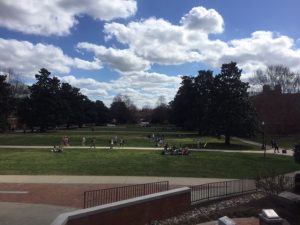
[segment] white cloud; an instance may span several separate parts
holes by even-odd
[[[181,26],[172,25],[170,22],[161,19],[150,18],[146,20],[138,22],[131,22],[126,26],[119,23],[109,23],[105,24],[104,29],[107,39],[115,37],[120,42],[129,46],[129,48],[137,55],[153,63],[164,64],[168,65],[175,64],[179,64],[187,62],[197,61],[201,60],[201,54],[197,51],[190,50],[187,36],[188,32]],[[200,33],[199,38],[203,37]],[[205,34],[204,38],[206,38]]]
[[[126,18],[135,14],[137,7],[136,0],[87,0],[83,1],[63,0],[53,0],[49,1],[39,0],[20,0],[22,1],[0,0],[0,26],[13,30],[20,31],[25,33],[43,35],[58,35],[60,36],[69,34],[72,27],[78,23],[76,16],[80,16],[84,14],[92,17],[95,19],[109,21],[116,18]]]
[[[235,61],[238,62],[239,66],[245,70],[244,76],[248,77],[252,73],[256,70],[260,68],[262,69],[269,65],[280,64],[287,66],[293,70],[300,70],[300,49],[296,49],[294,45],[294,40],[287,36],[276,34],[272,32],[268,31],[255,31],[249,38],[239,39],[233,40],[228,43],[228,48],[220,52],[219,59],[219,64],[224,63],[231,61]]]
[[[108,82],[100,82],[90,78],[77,78],[71,75],[58,77],[63,82],[67,82],[76,87],[80,88],[82,93],[86,95],[90,98],[95,100],[100,98],[108,106],[109,106],[114,96],[118,94],[124,94],[128,95],[135,105],[141,108],[145,105],[152,107],[154,107],[156,103],[158,98],[163,95],[167,101],[171,101],[174,97],[176,93],[181,81],[181,77],[171,77],[164,74],[145,72],[134,72],[121,75],[118,79]]]
[[[69,73],[71,68],[72,67],[89,70],[94,69],[100,69],[101,67],[99,60],[96,59],[95,61],[91,62],[76,58],[74,59],[64,54],[61,49],[52,45],[48,45],[39,43],[37,44],[33,44],[27,41],[21,41],[10,39],[8,40],[0,38],[0,67],[5,68],[12,68],[15,72],[20,73],[29,77],[34,75],[41,68],[46,68],[50,71],[58,72],[63,73]]]
[[[182,25],[188,29],[195,30],[201,30],[206,33],[222,33],[223,31],[224,22],[222,17],[218,12],[213,9],[209,9],[207,10],[206,8],[199,6],[201,7],[195,7],[190,10],[185,16],[183,16],[180,22]]]
[[[99,89],[103,90],[108,91],[110,90],[110,86],[108,83],[96,81],[95,79],[89,78],[76,78],[76,77],[72,75],[68,75],[66,76],[62,76],[58,78],[63,82],[65,82],[70,84],[73,86],[81,88],[90,89],[92,90]],[[103,91],[102,93],[104,93]]]
[[[223,18],[214,10],[198,7],[194,8],[182,18],[178,26],[162,19],[151,18],[136,22],[131,22],[126,25],[114,22],[105,24],[104,29],[107,39],[116,38],[119,42],[128,46],[128,50],[130,50],[140,57],[152,63],[156,63],[162,65],[167,65],[182,64],[190,62],[198,62],[205,63],[213,67],[219,68],[223,63],[227,63],[231,61],[236,61],[241,68],[244,69],[244,77],[247,77],[257,69],[262,68],[272,64],[283,64],[294,70],[300,70],[300,49],[291,37],[268,31],[259,31],[253,32],[251,36],[246,38],[232,40],[227,42],[209,37],[209,33],[218,33],[223,31]]]
[[[102,99],[108,106],[114,95],[121,93],[129,95],[136,105],[141,107],[147,104],[154,106],[159,96],[164,95],[168,101],[172,100],[177,91],[181,81],[179,77],[169,76],[165,74],[150,72],[153,64],[166,65],[184,64],[190,62],[196,62],[205,63],[216,68],[220,68],[221,64],[236,61],[243,70],[243,78],[247,78],[256,70],[272,64],[283,64],[294,70],[300,70],[300,49],[291,37],[268,31],[254,31],[251,36],[240,39],[235,39],[227,42],[213,38],[208,34],[224,32],[224,21],[220,14],[214,10],[197,7],[192,9],[182,17],[178,24],[173,24],[163,19],[152,18],[123,24],[114,22],[106,23],[104,29],[106,40],[115,39],[123,45],[123,49],[119,49],[85,42],[78,43],[76,47],[82,52],[86,51],[94,53],[95,59],[91,62],[65,55],[61,49],[52,45],[40,44],[34,44],[25,41],[21,41],[0,39],[0,67],[11,67],[25,74],[35,74],[41,67],[45,67],[52,71],[68,74],[71,67],[87,69],[100,69],[103,64],[119,73],[119,78],[108,82],[100,82],[94,79],[86,78],[77,78],[73,76],[67,76],[61,77],[63,82],[68,82],[72,85],[81,88],[82,92],[93,99]],[[78,1],[75,5],[69,1],[54,0],[52,4],[59,8],[63,8],[73,12],[73,15],[87,14],[97,19],[111,19],[99,13],[102,17],[97,17],[97,13],[90,8],[94,1],[90,0],[86,2],[86,7],[80,7],[82,3]],[[46,33],[56,32],[62,34],[70,29],[77,21],[71,21],[70,25],[62,28],[58,24],[57,31],[46,31]],[[127,7],[132,10],[126,11],[128,16],[135,12],[135,8]],[[125,1],[128,3],[136,5],[136,1]],[[8,4],[8,1],[4,0],[0,4]],[[120,0],[114,2],[113,6],[119,4]],[[0,22],[5,15],[0,14]],[[30,24],[31,18],[26,23]],[[79,8],[83,11],[78,12]]]
[[[96,56],[102,63],[106,64],[113,69],[114,69],[120,72],[142,71],[147,70],[150,68],[150,62],[139,57],[134,54],[130,49],[126,49],[122,50],[111,48],[107,48],[103,46],[100,46],[84,42],[80,42],[82,43],[78,43],[77,48],[80,49],[84,49],[84,50],[93,52]]]

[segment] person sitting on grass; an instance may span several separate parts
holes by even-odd
[[[182,149],[182,155],[189,155],[190,152],[187,147],[186,147]]]
[[[55,153],[62,153],[63,151],[63,150],[62,146],[58,146],[58,148],[55,144],[53,148],[51,151]]]

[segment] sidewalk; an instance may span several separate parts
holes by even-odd
[[[209,178],[197,178],[175,177],[157,177],[135,176],[62,176],[48,175],[44,176],[38,175],[0,175],[1,183],[35,183],[58,184],[120,184],[124,185],[133,184],[149,183],[163,181],[169,181],[169,185],[178,185],[182,186],[186,185],[188,186],[195,185],[199,185],[207,183],[223,181],[232,180],[234,179]]]
[[[284,155],[293,156],[293,149],[289,149],[279,148],[279,152],[275,153],[274,149],[270,148],[272,147],[267,145],[265,146],[266,148],[266,153],[271,154],[271,153],[276,154]],[[245,143],[257,146],[262,146],[262,143],[260,143],[252,141],[246,140],[242,138],[232,137],[232,139],[238,140]],[[282,150],[286,150],[288,152],[286,153],[282,153]],[[260,152],[264,152],[262,149]]]
[[[20,203],[4,202],[0,202],[0,224],[3,225],[47,225],[51,223],[56,217],[62,213],[69,212],[75,210],[74,208],[63,207],[47,205],[39,204],[28,204]]]
[[[217,151],[221,152],[250,153],[262,154],[265,152],[262,150],[257,150],[259,151],[251,150],[233,150],[213,149],[189,149],[190,151],[194,151],[201,152],[206,151],[217,152]],[[0,145],[0,150],[1,148],[10,149],[47,149],[51,150],[54,146],[30,146],[10,145]],[[143,150],[158,151],[162,151],[163,147],[114,147],[114,149],[127,150]],[[69,147],[64,147],[64,149],[90,149],[90,147],[88,146],[67,146]],[[275,154],[291,156],[293,155],[293,151],[291,149],[286,151],[288,152],[285,154],[282,153],[282,149],[280,147],[279,151],[281,152]],[[97,146],[96,149],[109,149],[109,146]],[[266,152],[268,154],[274,154],[274,150],[272,149],[267,149]],[[259,143],[252,142],[250,143],[258,145]],[[244,142],[249,144],[249,141],[244,140],[247,142]],[[244,139],[238,139],[242,141]]]

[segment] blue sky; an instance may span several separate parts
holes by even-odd
[[[40,0],[0,0],[0,70],[4,71],[11,67],[27,84],[34,82],[34,76],[42,66],[60,78],[62,82],[68,82],[72,85],[80,88],[83,93],[93,100],[99,99],[109,106],[114,96],[118,94],[127,94],[138,107],[154,106],[161,95],[168,101],[172,100],[180,84],[182,75],[196,75],[198,70],[211,69],[217,73],[222,64],[235,60],[243,71],[243,79],[247,79],[258,69],[263,69],[272,64],[283,64],[295,71],[300,71],[300,15],[297,11],[300,7],[299,0],[254,0],[250,1],[232,0],[136,0],[54,0],[50,1]]]

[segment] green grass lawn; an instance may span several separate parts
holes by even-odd
[[[24,145],[28,146],[41,145],[46,145],[51,146],[59,144],[63,136],[68,136],[70,141],[71,146],[76,146],[81,145],[82,136],[87,138],[87,146],[91,139],[95,137],[97,146],[108,146],[110,139],[116,136],[125,140],[125,146],[130,147],[154,147],[155,143],[149,138],[153,133],[156,134],[163,135],[166,143],[170,146],[174,145],[177,146],[187,146],[191,148],[197,148],[197,140],[200,138],[202,143],[207,143],[206,148],[213,149],[261,150],[259,147],[247,144],[234,140],[232,140],[232,145],[228,146],[224,145],[224,139],[218,139],[213,137],[199,137],[196,132],[179,131],[172,128],[162,127],[155,128],[153,127],[149,128],[127,127],[96,127],[93,131],[87,128],[71,130],[61,130],[42,133],[8,133],[0,134],[0,145]]]
[[[231,178],[253,178],[260,172],[275,169],[277,173],[284,173],[297,170],[300,170],[300,165],[294,163],[293,158],[287,156],[269,155],[264,159],[262,154],[229,153],[213,152],[194,152],[188,156],[162,156],[159,151],[113,150],[101,150],[97,149],[93,151],[86,149],[68,149],[63,153],[53,153],[48,150],[42,149],[23,150],[17,149],[0,149],[0,174],[22,174],[65,175],[118,175],[141,176],[158,176],[191,177]]]

